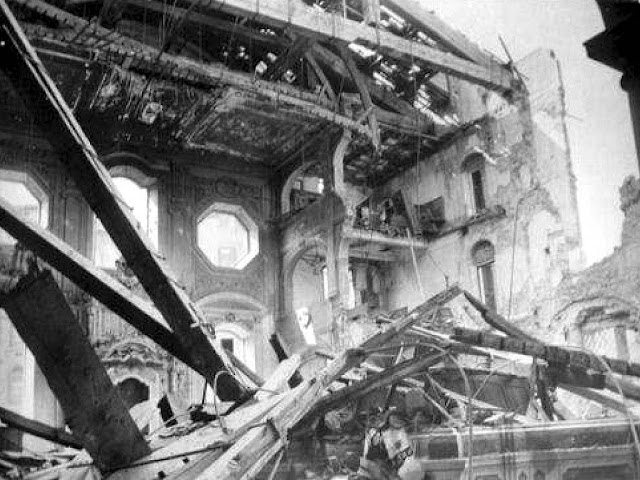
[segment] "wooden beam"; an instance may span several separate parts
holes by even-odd
[[[503,68],[494,58],[468,39],[461,33],[454,29],[444,22],[428,9],[425,3],[415,0],[380,0],[381,5],[386,7],[403,17],[415,26],[421,29],[431,37],[453,53],[457,55],[468,59],[476,63],[496,68]]]
[[[350,49],[345,44],[338,44],[338,48],[348,70],[358,89],[364,111],[368,113],[369,124],[372,134],[372,141],[374,148],[378,149],[380,146],[380,127],[373,107],[374,107],[369,90],[362,74],[358,68],[353,58]]]
[[[140,298],[69,245],[50,232],[31,222],[22,220],[10,205],[0,198],[0,227],[2,228],[83,290],[99,301],[140,332],[148,337],[175,357],[204,376],[204,372],[198,371],[199,365],[193,361],[189,352],[183,347],[170,329],[166,327],[166,323],[160,312],[150,303]],[[230,355],[232,364],[259,386],[262,380],[234,356]]]
[[[419,112],[408,102],[398,97],[398,95],[383,86],[376,83],[375,79],[365,75],[364,80],[373,99],[379,104],[398,113],[414,116]],[[349,78],[349,73],[341,57],[319,43],[315,43],[310,50],[319,63],[325,66],[333,71],[334,75]],[[424,125],[430,122],[425,117]]]
[[[546,345],[539,342],[531,342],[515,338],[501,336],[488,332],[455,327],[453,339],[467,344],[538,357],[546,361],[551,365],[570,366],[585,370],[589,369],[606,374],[609,369],[613,372],[623,375],[640,376],[640,364],[605,357],[601,357],[606,364],[605,366],[596,356],[586,352],[565,348],[558,346]],[[640,395],[640,386],[637,391]]]
[[[323,85],[323,89],[325,93],[330,100],[335,105],[337,105],[337,97],[333,88],[322,68],[318,63],[315,57],[312,52],[307,51],[305,54],[305,58],[311,67],[313,71]]]
[[[319,10],[300,2],[293,3],[288,0],[271,0],[266,3],[257,4],[251,0],[210,0],[205,7],[211,11],[222,11],[229,14],[247,17],[277,28],[289,28],[296,33],[322,41],[336,41],[347,44],[356,43],[374,49],[399,61],[422,63],[436,70],[442,71],[488,88],[504,92],[512,89],[513,76],[509,70],[501,66],[489,68],[451,54],[370,26]],[[187,0],[189,4],[199,0]]]
[[[89,453],[100,470],[105,471],[127,464],[149,453],[149,448],[94,350],[52,276],[50,271],[44,271],[35,278],[22,282],[16,290],[2,296],[0,303],[27,346],[33,354],[51,389],[60,403],[67,422],[75,436]]]
[[[594,402],[618,412],[626,415],[628,414],[628,410],[624,403],[603,393],[598,392],[591,389],[568,384],[560,384],[559,387],[573,394]]]
[[[0,421],[10,427],[49,441],[65,446],[77,449],[82,449],[83,445],[76,437],[62,429],[56,428],[38,421],[30,419],[4,408],[0,406]]]
[[[101,221],[146,291],[182,344],[191,354],[200,371],[206,372],[206,378],[212,385],[217,372],[229,369],[230,362],[224,351],[211,344],[203,331],[193,327],[204,323],[196,307],[184,292],[171,277],[170,273],[152,250],[150,243],[138,229],[132,213],[124,205],[108,172],[99,160],[96,152],[68,107],[4,0],[0,0],[0,54],[6,60],[0,67],[29,109],[39,114],[33,116],[34,122],[42,131],[59,155],[61,161],[88,203]],[[248,389],[232,374],[222,376],[218,382],[220,398],[224,400],[236,400],[248,397]]]
[[[295,375],[302,362],[302,356],[299,354],[293,354],[292,356],[282,361],[276,369],[263,385],[260,391],[255,394],[255,399],[259,401],[283,392],[288,388],[290,378]]]

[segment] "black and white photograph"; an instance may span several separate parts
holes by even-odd
[[[640,0],[0,0],[0,479],[13,480],[640,480]]]

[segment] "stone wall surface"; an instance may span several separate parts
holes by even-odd
[[[579,343],[571,338],[571,330],[583,320],[580,315],[590,309],[598,308],[607,309],[625,309],[631,313],[631,321],[637,325],[640,306],[640,180],[629,176],[620,189],[621,207],[625,215],[621,237],[621,243],[611,255],[591,266],[564,279],[557,289],[554,301],[545,312],[546,321],[542,325],[548,333],[548,339],[558,341],[568,341],[574,344]],[[615,344],[606,353],[616,357]]]
[[[403,261],[391,272],[388,284],[388,295],[391,308],[415,304],[455,282],[479,296],[478,272],[472,258],[472,249],[479,241],[488,240],[495,248],[494,272],[498,311],[514,319],[535,318],[539,311],[552,300],[554,288],[568,273],[582,267],[582,257],[574,178],[564,122],[564,95],[559,67],[553,52],[540,49],[517,64],[526,79],[528,94],[509,102],[479,87],[452,81],[457,114],[465,121],[480,119],[477,126],[447,148],[390,182],[386,187],[388,192],[403,188],[413,203],[421,204],[442,196],[444,200],[447,224],[462,226],[432,241],[428,252],[418,252],[418,270],[425,293],[419,292],[416,274],[408,253],[404,254]],[[465,158],[478,153],[485,158],[485,195],[488,208],[497,209],[502,215],[483,217],[474,213],[468,179],[464,169]]]

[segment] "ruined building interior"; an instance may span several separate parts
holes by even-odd
[[[560,65],[552,50],[539,50],[506,64],[437,18],[421,0],[0,0],[0,321],[0,474],[9,478],[194,478],[254,478],[579,479],[638,479],[640,444],[634,418],[640,414],[640,333],[640,183],[628,178],[621,191],[625,221],[621,247],[610,257],[585,270]],[[598,59],[596,39],[589,53]]]

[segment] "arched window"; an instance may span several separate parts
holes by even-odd
[[[495,294],[495,279],[493,267],[495,259],[495,251],[493,245],[488,241],[484,240],[475,244],[472,250],[472,258],[477,270],[478,285],[481,299],[486,305],[494,310],[497,309]]]
[[[479,154],[472,154],[466,158],[463,164],[463,170],[466,174],[467,189],[471,208],[471,213],[475,214],[480,213],[486,209],[485,180],[485,162],[483,156]]]
[[[259,251],[259,236],[258,227],[242,207],[223,203],[216,202],[201,215],[197,223],[197,245],[206,258],[215,266],[224,268],[241,269],[247,266],[252,259],[256,257]]]
[[[128,166],[114,167],[110,172],[117,190],[130,209],[140,228],[151,241],[153,247],[158,249],[158,192],[156,179],[147,176],[135,168]],[[115,269],[115,263],[122,255],[100,221],[96,217],[94,232],[94,261],[97,266],[110,269]]]

